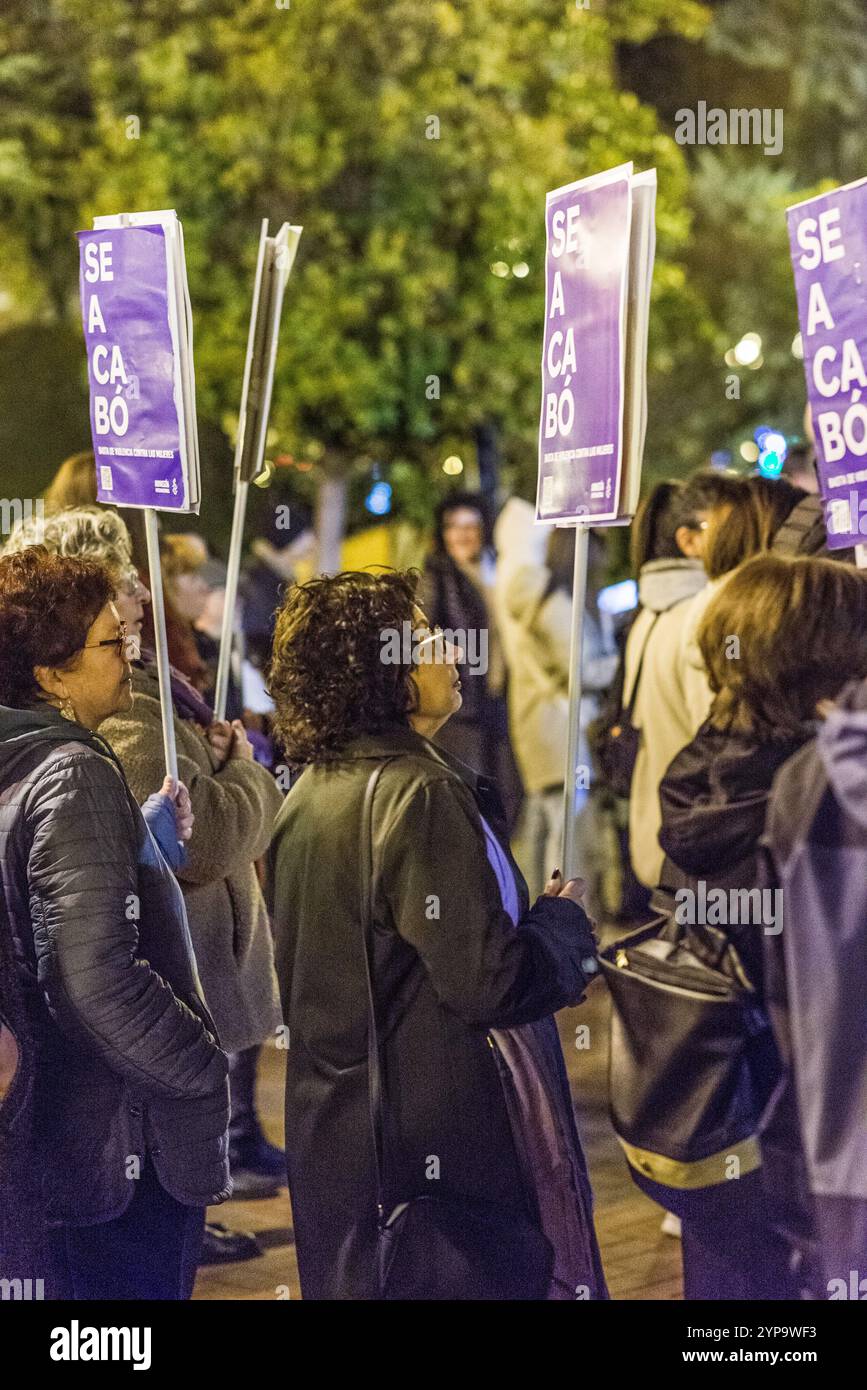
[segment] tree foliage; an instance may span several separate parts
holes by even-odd
[[[29,313],[71,318],[77,314],[74,232],[98,213],[174,206],[183,218],[195,319],[199,411],[229,428],[239,395],[259,222],[292,220],[305,228],[287,297],[272,417],[274,449],[340,473],[379,459],[407,490],[436,491],[444,452],[468,451],[477,425],[495,421],[509,459],[530,478],[538,423],[545,190],[627,159],[660,172],[652,373],[664,379],[684,332],[709,333],[682,261],[690,224],[685,158],[652,109],[616,82],[616,45],[643,42],[662,30],[698,39],[707,13],[691,0],[615,0],[585,9],[562,0],[292,0],[288,7],[251,0],[57,0],[39,5],[11,1],[1,22],[0,218],[12,234],[13,292]]]

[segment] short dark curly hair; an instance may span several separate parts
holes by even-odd
[[[88,631],[106,603],[114,596],[114,586],[106,568],[98,561],[54,554],[42,546],[34,546],[0,559],[0,703],[20,709],[36,702],[42,693],[33,671],[36,666],[63,668],[83,649]]]
[[[290,764],[301,765],[335,758],[352,738],[407,722],[415,700],[410,680],[413,663],[383,661],[384,633],[395,631],[402,634],[404,621],[412,624],[418,575],[413,572],[390,571],[382,573],[346,572],[290,587],[277,617],[271,661],[267,671],[268,687],[276,706],[274,726]]]

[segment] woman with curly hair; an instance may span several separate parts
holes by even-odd
[[[192,828],[187,793],[167,780],[141,813],[113,751],[95,731],[116,711],[130,708],[133,646],[113,601],[114,581],[102,564],[33,547],[0,559],[0,1272],[4,1279],[43,1280],[43,1296],[55,1299],[181,1299],[190,1297],[207,1204],[226,1198],[227,1061],[200,993],[181,892],[162,850],[174,856]]]
[[[606,1298],[593,1225],[591,1197],[552,1013],[579,1000],[597,971],[592,925],[580,905],[582,885],[555,874],[532,909],[508,847],[497,790],[430,742],[461,702],[456,650],[428,625],[408,573],[345,573],[292,588],[278,616],[270,678],[278,732],[291,763],[305,767],[278,816],[270,861],[279,978],[289,1039],[286,1102],[287,1161],[303,1297],[310,1299],[391,1299],[431,1297]],[[392,1252],[388,1270],[377,1263],[387,1242]]]

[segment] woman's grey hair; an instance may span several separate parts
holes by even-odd
[[[138,578],[132,555],[132,545],[127,526],[117,511],[92,504],[84,504],[55,511],[45,516],[33,516],[16,523],[2,549],[3,556],[18,553],[33,545],[42,544],[50,551],[63,556],[95,559],[105,564],[118,587],[134,586]]]

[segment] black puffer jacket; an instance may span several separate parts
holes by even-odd
[[[654,904],[670,910],[675,892],[686,887],[696,893],[700,880],[710,889],[751,890],[759,884],[759,850],[772,783],[777,770],[807,741],[812,730],[805,728],[802,737],[759,739],[749,735],[724,732],[707,723],[671,763],[659,787],[662,822],[658,841],[667,855]],[[719,926],[736,948],[753,984],[761,992],[763,931],[760,925],[730,922]]]
[[[223,1199],[230,1191],[226,1159],[227,1061],[216,1040],[213,1022],[201,1000],[180,889],[157,848],[111,752],[97,737],[51,710],[25,711],[0,707],[0,1018],[16,1037],[18,1066],[0,1107],[0,1275],[41,1276],[39,1234],[46,1226],[95,1224],[118,1216],[130,1202],[139,1160],[147,1154],[164,1188],[182,1203],[198,1206]]]

